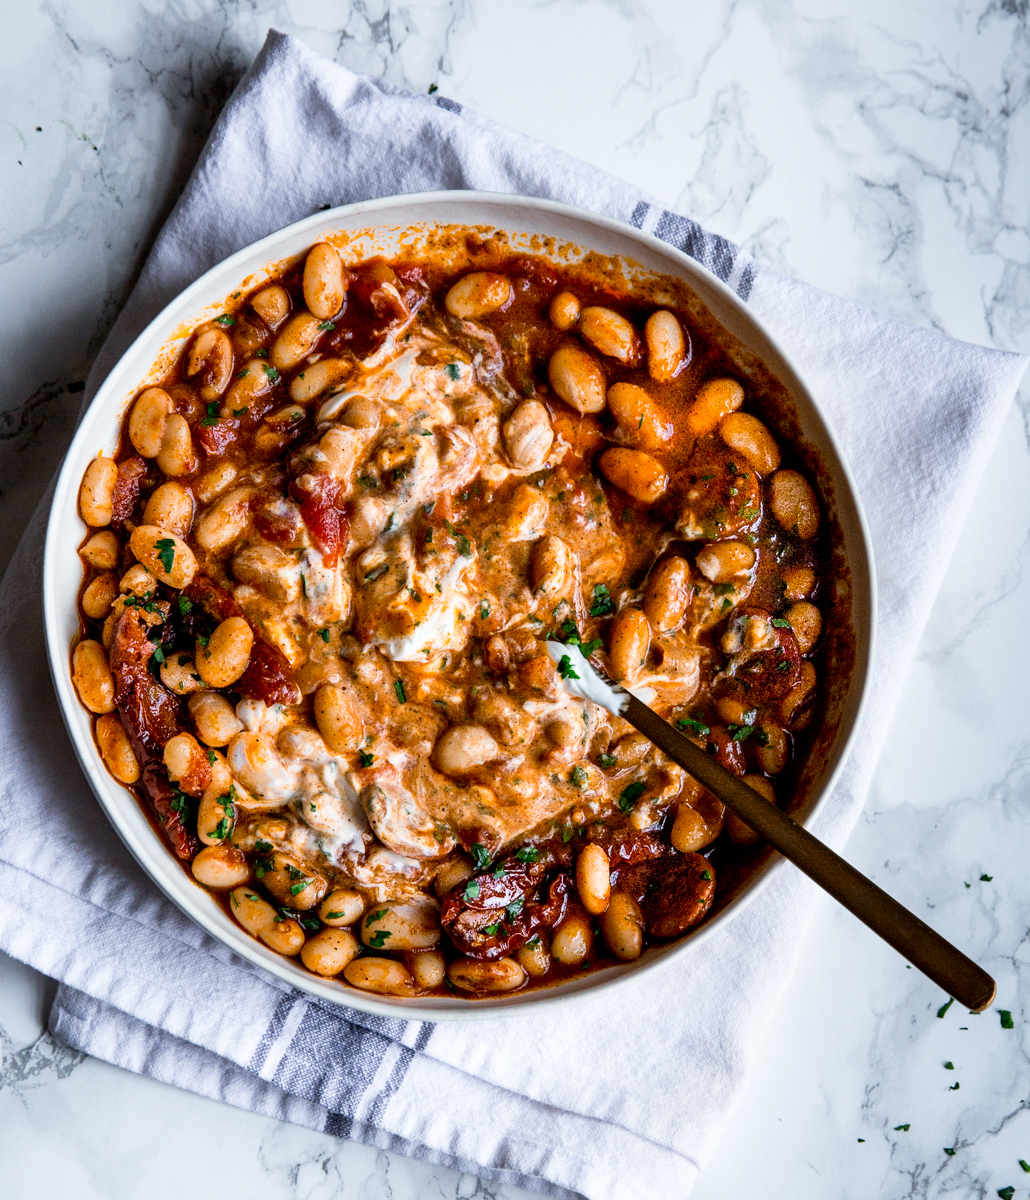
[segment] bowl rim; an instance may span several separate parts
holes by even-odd
[[[266,264],[282,259],[283,243],[312,231],[313,239],[339,222],[369,215],[369,227],[383,225],[391,208],[424,207],[427,225],[432,223],[435,205],[513,208],[570,220],[635,242],[668,262],[667,274],[682,277],[693,289],[698,282],[725,303],[768,344],[780,363],[768,367],[794,399],[799,394],[826,445],[847,494],[837,496],[838,511],[849,505],[862,562],[852,561],[855,546],[849,548],[856,655],[840,727],[829,752],[837,759],[819,786],[817,798],[802,822],[808,828],[817,818],[847,763],[869,699],[869,682],[877,634],[877,587],[870,532],[853,475],[826,415],[789,355],[742,299],[711,271],[676,247],[622,221],[559,202],[498,192],[441,190],[388,196],[322,210],[278,229],[217,262],[165,304],[113,364],[81,416],[57,477],[47,523],[43,563],[43,613],[48,663],[64,724],[84,773],[104,813],[134,859],[156,886],[189,918],[234,953],[316,1000],[398,1020],[446,1021],[528,1016],[637,981],[647,972],[668,967],[743,911],[787,863],[775,853],[741,892],[710,921],[653,956],[622,967],[604,968],[554,987],[487,998],[446,1001],[380,997],[304,972],[236,927],[202,887],[195,885],[140,808],[134,794],[107,773],[91,736],[86,737],[71,715],[84,713],[71,682],[68,639],[63,626],[61,571],[68,571],[70,522],[61,519],[71,498],[76,517],[79,475],[72,476],[95,417],[109,405],[123,402],[119,377],[131,367],[138,375],[150,368],[151,360],[132,366],[157,336],[162,346],[174,336],[172,331],[196,316],[176,317],[184,309],[195,315],[224,294],[211,295],[213,280],[232,273],[240,280],[253,273],[255,258]],[[494,228],[518,232],[511,215],[499,213]],[[130,807],[144,822],[118,819]],[[446,224],[483,224],[472,216],[465,222],[448,219]],[[574,243],[589,249],[589,238]]]

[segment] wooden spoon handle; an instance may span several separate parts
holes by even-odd
[[[744,822],[946,992],[972,1011],[979,1013],[990,1005],[996,994],[995,981],[974,962],[808,832],[635,697],[631,696],[621,715],[719,799]]]

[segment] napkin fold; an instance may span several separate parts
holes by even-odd
[[[608,994],[539,1016],[441,1025],[379,1018],[313,1001],[240,959],[195,926],[150,883],[110,828],[77,766],[52,693],[43,646],[40,577],[48,497],[36,514],[0,588],[0,948],[61,982],[51,1016],[51,1030],[70,1045],[115,1064],[245,1108],[479,1175],[559,1196],[627,1200],[687,1195],[743,1082],[759,1037],[792,971],[811,907],[812,887],[790,866],[778,872],[761,895],[689,957]],[[736,247],[615,178],[479,117],[444,97],[415,96],[335,65],[274,31],[220,118],[90,376],[87,399],[139,330],[188,283],[234,250],[320,208],[402,192],[472,188],[547,197],[630,222],[683,249],[733,287],[778,338],[825,409],[853,469],[872,532],[879,579],[880,625],[866,712],[844,772],[812,830],[839,848],[857,818],[897,696],[973,492],[1027,360],[902,325],[759,266]]]

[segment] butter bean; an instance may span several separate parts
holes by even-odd
[[[391,959],[368,956],[362,956],[351,961],[344,969],[344,978],[346,982],[359,989],[381,994],[404,997],[416,995],[416,987],[412,975],[402,963]]]
[[[726,378],[719,378],[708,381],[698,391],[693,402],[686,415],[686,427],[693,437],[698,438],[714,431],[724,418],[741,407],[745,398],[743,388],[737,381]]]
[[[648,369],[651,378],[659,382],[667,382],[676,376],[686,361],[686,348],[683,330],[675,315],[666,310],[658,310],[649,317],[645,325],[645,339],[647,347]]]
[[[809,483],[800,473],[790,469],[776,471],[769,483],[769,503],[774,516],[782,527],[793,532],[804,541],[815,537],[819,527],[820,517],[818,503],[814,491]]]
[[[506,276],[490,272],[471,272],[451,286],[445,298],[445,306],[451,314],[462,319],[477,319],[501,310],[509,304],[514,294],[511,283]]]
[[[273,284],[261,289],[251,299],[251,306],[266,325],[273,331],[279,326],[289,313],[290,309],[290,301],[289,296],[285,289],[279,285]]]
[[[207,745],[213,747],[224,747],[243,729],[242,722],[238,719],[233,708],[223,696],[215,692],[203,691],[190,696],[188,703],[188,708],[199,738]]]
[[[643,451],[620,448],[613,448],[605,451],[600,460],[601,471],[613,484],[640,502],[650,504],[658,500],[665,492],[668,486],[668,475],[659,462]]]
[[[192,493],[179,482],[169,481],[156,488],[147,501],[144,512],[144,524],[158,526],[184,538],[189,532],[193,520],[194,503]]]
[[[801,601],[790,606],[784,615],[786,620],[790,623],[802,655],[810,654],[822,631],[822,618],[819,609],[813,604],[807,601]]]
[[[517,468],[524,470],[536,470],[544,463],[553,444],[554,434],[546,407],[539,400],[527,400],[519,404],[504,424],[503,429],[504,444],[510,459]]]
[[[118,715],[112,712],[101,715],[96,722],[96,735],[102,758],[109,772],[120,782],[127,785],[135,784],[140,778],[140,769],[127,734]]]
[[[248,666],[255,635],[244,617],[233,616],[222,621],[210,636],[206,645],[198,643],[195,658],[197,670],[205,684],[212,688],[225,688],[236,682],[243,674]]]
[[[113,531],[105,529],[93,534],[86,542],[80,551],[82,558],[91,566],[100,570],[111,570],[117,566],[119,554],[119,545],[117,536]]]
[[[290,318],[272,346],[270,357],[272,367],[281,372],[290,370],[312,351],[321,334],[318,318],[309,312],[302,312]]]
[[[665,633],[673,631],[682,623],[693,592],[689,565],[685,559],[675,556],[664,560],[651,573],[646,585],[643,601],[643,610],[652,629],[657,633]]]
[[[727,836],[738,846],[750,846],[758,842],[759,836],[749,826],[727,808],[724,819]],[[758,775],[745,775],[742,781],[774,805],[776,801],[775,790],[770,780]]]
[[[328,893],[319,906],[319,919],[325,924],[332,927],[354,925],[361,917],[365,909],[365,900],[362,894],[355,889],[349,888],[334,888]]]
[[[640,609],[628,608],[619,613],[612,622],[609,632],[609,665],[614,679],[621,681],[632,681],[646,661],[650,644],[651,631],[646,616]]]
[[[769,475],[780,465],[780,453],[776,443],[766,426],[751,414],[735,412],[724,418],[719,427],[720,437],[727,446],[746,459],[749,465],[760,475]]]
[[[551,356],[548,367],[549,380],[554,390],[563,401],[581,413],[593,413],[601,411],[605,406],[605,377],[602,367],[592,355],[575,344],[568,344],[558,348]]]
[[[303,275],[303,292],[305,303],[312,314],[321,321],[328,321],[340,311],[346,291],[346,279],[342,262],[338,253],[331,245],[320,242],[313,246],[306,257]]]
[[[514,958],[502,958],[490,962],[463,957],[451,963],[447,969],[447,977],[454,986],[472,993],[489,993],[513,991],[523,986],[527,974]]]
[[[698,571],[713,583],[726,582],[749,571],[757,559],[754,549],[746,543],[733,540],[713,543],[702,548],[696,555],[695,561]]]
[[[116,577],[112,571],[105,571],[95,576],[86,587],[82,595],[81,602],[82,608],[86,615],[95,621],[105,618],[118,594],[118,585]]]
[[[222,328],[210,328],[199,334],[192,345],[187,362],[186,373],[188,377],[201,375],[200,398],[205,403],[210,403],[220,398],[227,388],[232,378],[234,359],[232,344]]]
[[[208,887],[221,890],[237,887],[249,878],[250,868],[242,852],[232,845],[206,846],[198,853],[191,863],[191,871],[198,882]]]
[[[601,919],[602,932],[609,947],[616,956],[625,961],[632,961],[640,956],[643,946],[643,917],[639,905],[629,894],[616,891],[612,893],[609,905]]]
[[[79,509],[82,517],[88,526],[101,527],[111,524],[113,512],[113,497],[118,468],[113,459],[101,456],[91,460],[84,473],[79,493]]]
[[[446,961],[442,953],[437,950],[429,949],[410,952],[405,955],[405,960],[417,986],[424,990],[432,989],[438,987],[443,983],[446,973]]]
[[[197,561],[190,547],[179,537],[168,530],[153,525],[140,525],[132,532],[129,542],[130,550],[150,574],[168,586],[177,589],[183,589],[191,583],[198,568]]]
[[[629,444],[647,449],[658,449],[671,439],[674,430],[672,423],[664,419],[656,403],[644,389],[629,383],[615,383],[608,389],[607,404]]]
[[[595,916],[603,913],[607,907],[611,893],[610,870],[608,855],[599,844],[591,842],[586,845],[580,853],[576,865],[576,884],[580,899],[587,911]]]
[[[588,306],[581,311],[579,329],[584,338],[603,354],[628,365],[635,365],[640,359],[640,340],[630,321],[614,310],[601,306]]]
[[[579,319],[581,308],[578,298],[572,292],[564,291],[559,293],[552,299],[549,309],[550,320],[557,329],[564,332],[573,328]]]
[[[552,937],[551,953],[555,960],[567,965],[577,965],[585,960],[591,952],[593,941],[593,935],[589,919],[585,914],[574,910],[568,914],[554,930]]]
[[[339,975],[359,954],[359,945],[353,934],[344,929],[327,928],[318,931],[308,938],[300,952],[301,961],[307,969],[318,975],[329,978]]]
[[[155,458],[160,451],[168,417],[172,412],[174,407],[171,399],[162,388],[152,387],[143,391],[134,403],[129,417],[128,428],[129,439],[137,453],[145,458]]]
[[[177,413],[171,413],[166,421],[165,430],[160,449],[156,457],[156,462],[165,475],[175,477],[190,475],[197,469],[198,461],[194,450],[190,428],[185,418]]]
[[[363,741],[364,731],[360,707],[352,694],[333,684],[323,684],[316,692],[314,702],[314,716],[320,733],[327,746],[336,754],[354,754]]]
[[[91,711],[98,714],[114,712],[115,704],[114,696],[115,690],[114,681],[104,647],[96,640],[84,640],[77,645],[73,653],[72,679],[80,700]]]

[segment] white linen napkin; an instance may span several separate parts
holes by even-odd
[[[746,1075],[757,1042],[794,966],[813,891],[794,868],[783,868],[761,896],[679,966],[667,966],[613,994],[534,1017],[439,1025],[374,1018],[311,1001],[216,944],[158,892],[124,850],[86,785],[62,728],[44,660],[39,584],[46,501],[27,532],[0,592],[0,948],[62,982],[50,1020],[55,1035],[94,1056],[236,1105],[549,1194],[617,1200],[686,1196]],[[792,356],[826,411],[852,465],[872,531],[879,577],[880,625],[868,710],[846,770],[815,825],[815,834],[840,847],[857,818],[898,692],[976,484],[1027,361],[899,324],[759,266],[735,247],[601,172],[481,119],[446,98],[414,96],[335,66],[288,37],[274,33],[226,107],[90,377],[87,399],[139,329],[184,286],[231,251],[321,207],[403,192],[468,187],[549,197],[631,222],[688,251],[737,289]]]

